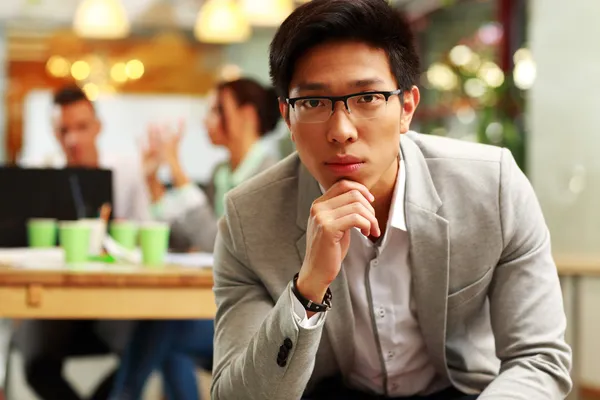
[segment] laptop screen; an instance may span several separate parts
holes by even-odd
[[[75,220],[81,218],[91,218],[98,217],[100,207],[106,203],[113,203],[112,182],[112,174],[111,170],[76,168],[52,169],[46,169],[11,167],[0,167],[0,247],[27,247],[27,221],[32,218],[55,218],[59,220]]]

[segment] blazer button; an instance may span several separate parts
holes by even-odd
[[[278,366],[282,367],[282,368],[286,366],[287,362],[287,360],[285,359],[279,359],[278,357],[277,362]]]
[[[278,359],[285,359],[288,357],[289,353],[289,351],[283,346],[281,346],[279,350],[278,357]]]
[[[291,350],[293,347],[293,343],[290,338],[286,338],[284,341],[284,346],[289,350]]]

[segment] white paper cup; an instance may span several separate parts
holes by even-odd
[[[89,254],[93,256],[101,255],[103,248],[103,243],[106,233],[106,222],[103,220],[98,218],[96,219],[91,218],[89,219],[81,219],[76,222],[86,225],[90,228],[90,243]]]

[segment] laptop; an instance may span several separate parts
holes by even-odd
[[[27,231],[27,221],[32,218],[54,218],[60,220],[76,220],[82,218],[94,218],[99,216],[99,208],[106,203],[113,204],[112,177],[112,171],[101,169],[73,168],[54,169],[24,168],[9,166],[2,166],[0,172],[0,247],[24,247],[28,246]]]

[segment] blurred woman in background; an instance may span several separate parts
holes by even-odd
[[[240,79],[234,81],[226,82],[219,85],[213,103],[205,120],[205,125],[211,141],[214,145],[225,147],[229,154],[228,160],[220,164],[215,168],[211,181],[204,192],[194,183],[190,182],[181,165],[178,152],[183,130],[182,123],[174,134],[163,128],[151,127],[148,138],[149,146],[144,158],[147,171],[147,183],[153,202],[152,210],[155,218],[169,222],[171,226],[172,248],[185,251],[190,249],[212,252],[216,235],[216,223],[224,210],[223,202],[225,193],[242,182],[278,161],[270,155],[260,139],[275,129],[280,117],[277,97],[274,89],[266,89],[252,79]],[[158,178],[157,171],[161,163],[166,164],[170,171],[173,189],[168,191]]]
[[[178,149],[183,129],[182,123],[176,133],[171,134],[163,129],[153,127],[149,133],[149,146],[144,156],[148,187],[152,196],[154,216],[158,219],[169,222],[171,229],[172,247],[185,251],[191,249],[212,252],[217,230],[217,221],[224,211],[223,201],[225,193],[245,180],[274,164],[277,160],[270,156],[259,139],[275,129],[280,117],[277,97],[273,89],[268,89],[248,78],[220,84],[205,123],[212,144],[226,147],[229,153],[229,160],[216,167],[212,179],[205,192],[189,180],[180,163]],[[143,321],[136,328],[121,363],[110,399],[115,400],[136,400],[140,398],[147,378],[155,369],[162,372],[165,394],[169,400],[196,400],[200,398],[196,377],[196,366],[199,361],[209,368],[212,363],[214,324],[212,320],[175,320],[171,321]],[[162,163],[168,165],[172,177],[173,189],[168,191],[158,179],[157,170]]]

